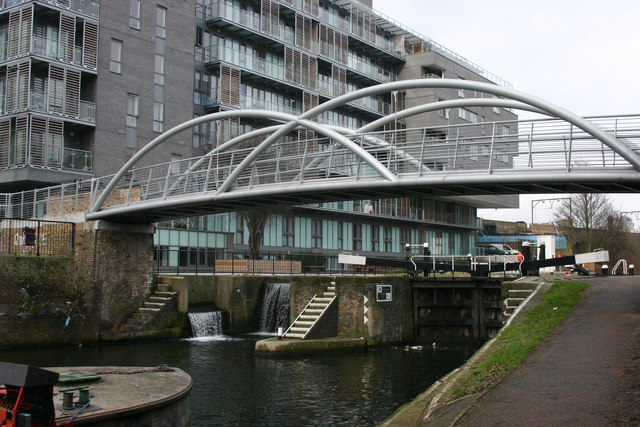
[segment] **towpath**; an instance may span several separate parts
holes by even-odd
[[[456,426],[491,425],[545,426],[570,424],[584,426],[609,425],[640,426],[640,277],[591,278],[584,298],[558,327],[527,357],[523,363],[494,388],[486,393],[457,421]]]

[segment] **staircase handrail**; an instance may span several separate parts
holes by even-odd
[[[622,270],[624,275],[628,275],[628,268],[627,261],[624,259],[619,259],[615,265],[611,273],[612,276],[616,274],[615,273],[618,267],[622,264]]]
[[[296,318],[291,324],[285,332],[284,332],[283,336],[284,338],[289,331],[290,331],[293,326],[304,312],[315,299],[317,295],[316,293],[307,304],[300,312]]]
[[[313,323],[307,330],[307,332],[302,336],[303,341],[312,330],[318,321],[322,318],[325,313],[333,303],[337,297],[337,295],[336,294],[326,306],[320,314]]]

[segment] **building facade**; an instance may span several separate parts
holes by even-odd
[[[413,78],[456,78],[502,84],[506,83],[472,63],[373,10],[371,1],[329,0],[111,0],[5,0],[0,2],[0,186],[5,192],[112,174],[146,143],[177,124],[208,113],[236,109],[266,109],[298,115],[334,97],[375,84]],[[516,207],[518,197],[494,198],[459,197],[434,199],[385,197],[359,201],[346,200],[309,206],[283,207],[269,213],[262,242],[263,250],[318,252],[336,257],[341,250],[378,255],[403,254],[405,244],[430,243],[434,253],[449,254],[469,253],[475,245],[475,234],[481,227],[475,211],[479,207]],[[242,212],[161,222],[156,238],[157,246],[167,252],[181,248],[189,252],[248,249],[250,229]],[[488,95],[448,89],[423,89],[373,96],[348,103],[317,118],[319,122],[354,129],[403,108],[438,100]],[[231,137],[268,124],[259,120],[227,119],[196,126],[191,135],[175,138],[145,158],[146,164],[177,161],[204,154]],[[447,125],[501,121],[499,133],[517,132],[508,123],[518,118],[509,110],[489,107],[427,113],[388,124],[384,130],[397,131],[429,125],[431,139],[447,143],[453,136],[448,134]],[[286,137],[294,139],[315,137],[311,131],[298,131]],[[206,263],[206,257],[195,256],[186,263]],[[166,263],[176,262],[167,255]],[[511,159],[504,157],[505,168]]]

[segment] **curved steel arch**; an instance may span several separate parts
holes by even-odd
[[[393,121],[421,113],[449,108],[468,107],[497,107],[510,108],[535,112],[541,114],[546,114],[544,111],[520,102],[498,98],[467,98],[463,99],[438,101],[413,107],[385,116],[356,130],[332,125],[321,125],[325,128],[332,129],[344,135],[352,135],[371,131]],[[255,137],[272,133],[284,125],[280,124],[254,130],[235,137],[210,151],[189,167],[188,173],[192,172],[200,166],[212,155],[225,150],[237,144]],[[370,143],[380,147],[391,145],[387,142],[373,137],[364,137]],[[317,125],[317,123],[306,121],[308,129]],[[307,166],[312,167],[322,160],[318,158]],[[179,186],[180,180],[172,185],[172,189]],[[422,167],[417,163],[415,167]],[[413,161],[419,163],[417,159]]]
[[[295,128],[299,126],[313,130],[338,142],[350,150],[377,171],[385,180],[395,180],[394,175],[378,160],[365,150],[341,134],[327,127],[308,120],[300,120],[295,116],[289,114],[262,110],[234,110],[225,112],[213,113],[193,119],[176,126],[153,140],[140,150],[117,172],[101,194],[90,208],[89,213],[94,213],[99,209],[120,180],[141,158],[154,148],[169,138],[200,123],[232,117],[269,118],[276,120],[289,121],[289,125],[280,125],[281,129],[276,129],[275,134],[282,131],[282,127],[290,127],[292,123]],[[225,147],[226,148],[249,138],[243,138]],[[227,190],[219,189],[218,193]],[[239,168],[245,163],[244,159]]]
[[[335,140],[351,150],[380,173],[386,180],[393,181],[395,176],[376,159],[363,149],[338,132],[308,120],[336,107],[360,98],[386,92],[418,88],[451,88],[476,90],[509,98],[513,101],[483,99],[485,105],[501,101],[503,106],[534,111],[544,114],[557,117],[574,125],[605,144],[631,164],[635,170],[640,171],[640,157],[628,147],[587,120],[567,110],[538,98],[521,92],[487,83],[463,80],[441,79],[418,79],[386,83],[358,90],[332,99],[298,116],[266,110],[236,110],[214,113],[193,119],[176,126],[153,140],[140,150],[118,171],[91,207],[89,213],[94,213],[99,209],[121,179],[141,158],[158,145],[174,135],[201,123],[227,118],[247,117],[254,118],[268,118],[286,123],[281,125],[270,127],[274,132],[250,152],[229,175],[217,190],[216,195],[228,191],[239,176],[254,160],[276,141],[287,133],[299,127],[309,128]],[[404,117],[433,109],[450,108],[465,105],[474,105],[459,99],[410,108]],[[376,121],[377,125],[398,119],[399,111]],[[362,127],[359,131],[371,129],[372,124]]]

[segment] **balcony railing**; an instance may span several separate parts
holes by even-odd
[[[84,150],[68,148],[63,148],[63,169],[68,169],[81,171],[85,171],[89,172],[93,170],[92,161],[92,152]]]
[[[38,0],[39,3],[45,3],[57,7],[98,19],[99,17],[100,7],[99,2],[92,0]],[[10,8],[30,1],[32,0],[0,0],[0,10]]]
[[[59,115],[63,107],[52,108],[49,103],[48,94],[42,91],[31,91],[30,96],[29,109],[31,110],[49,114],[52,113]],[[84,121],[86,122],[95,123],[96,117],[96,104],[88,101],[80,100],[79,103],[78,113],[74,115],[65,114],[65,117],[69,117]],[[11,113],[14,111],[5,110],[7,111],[2,110],[2,113]]]

